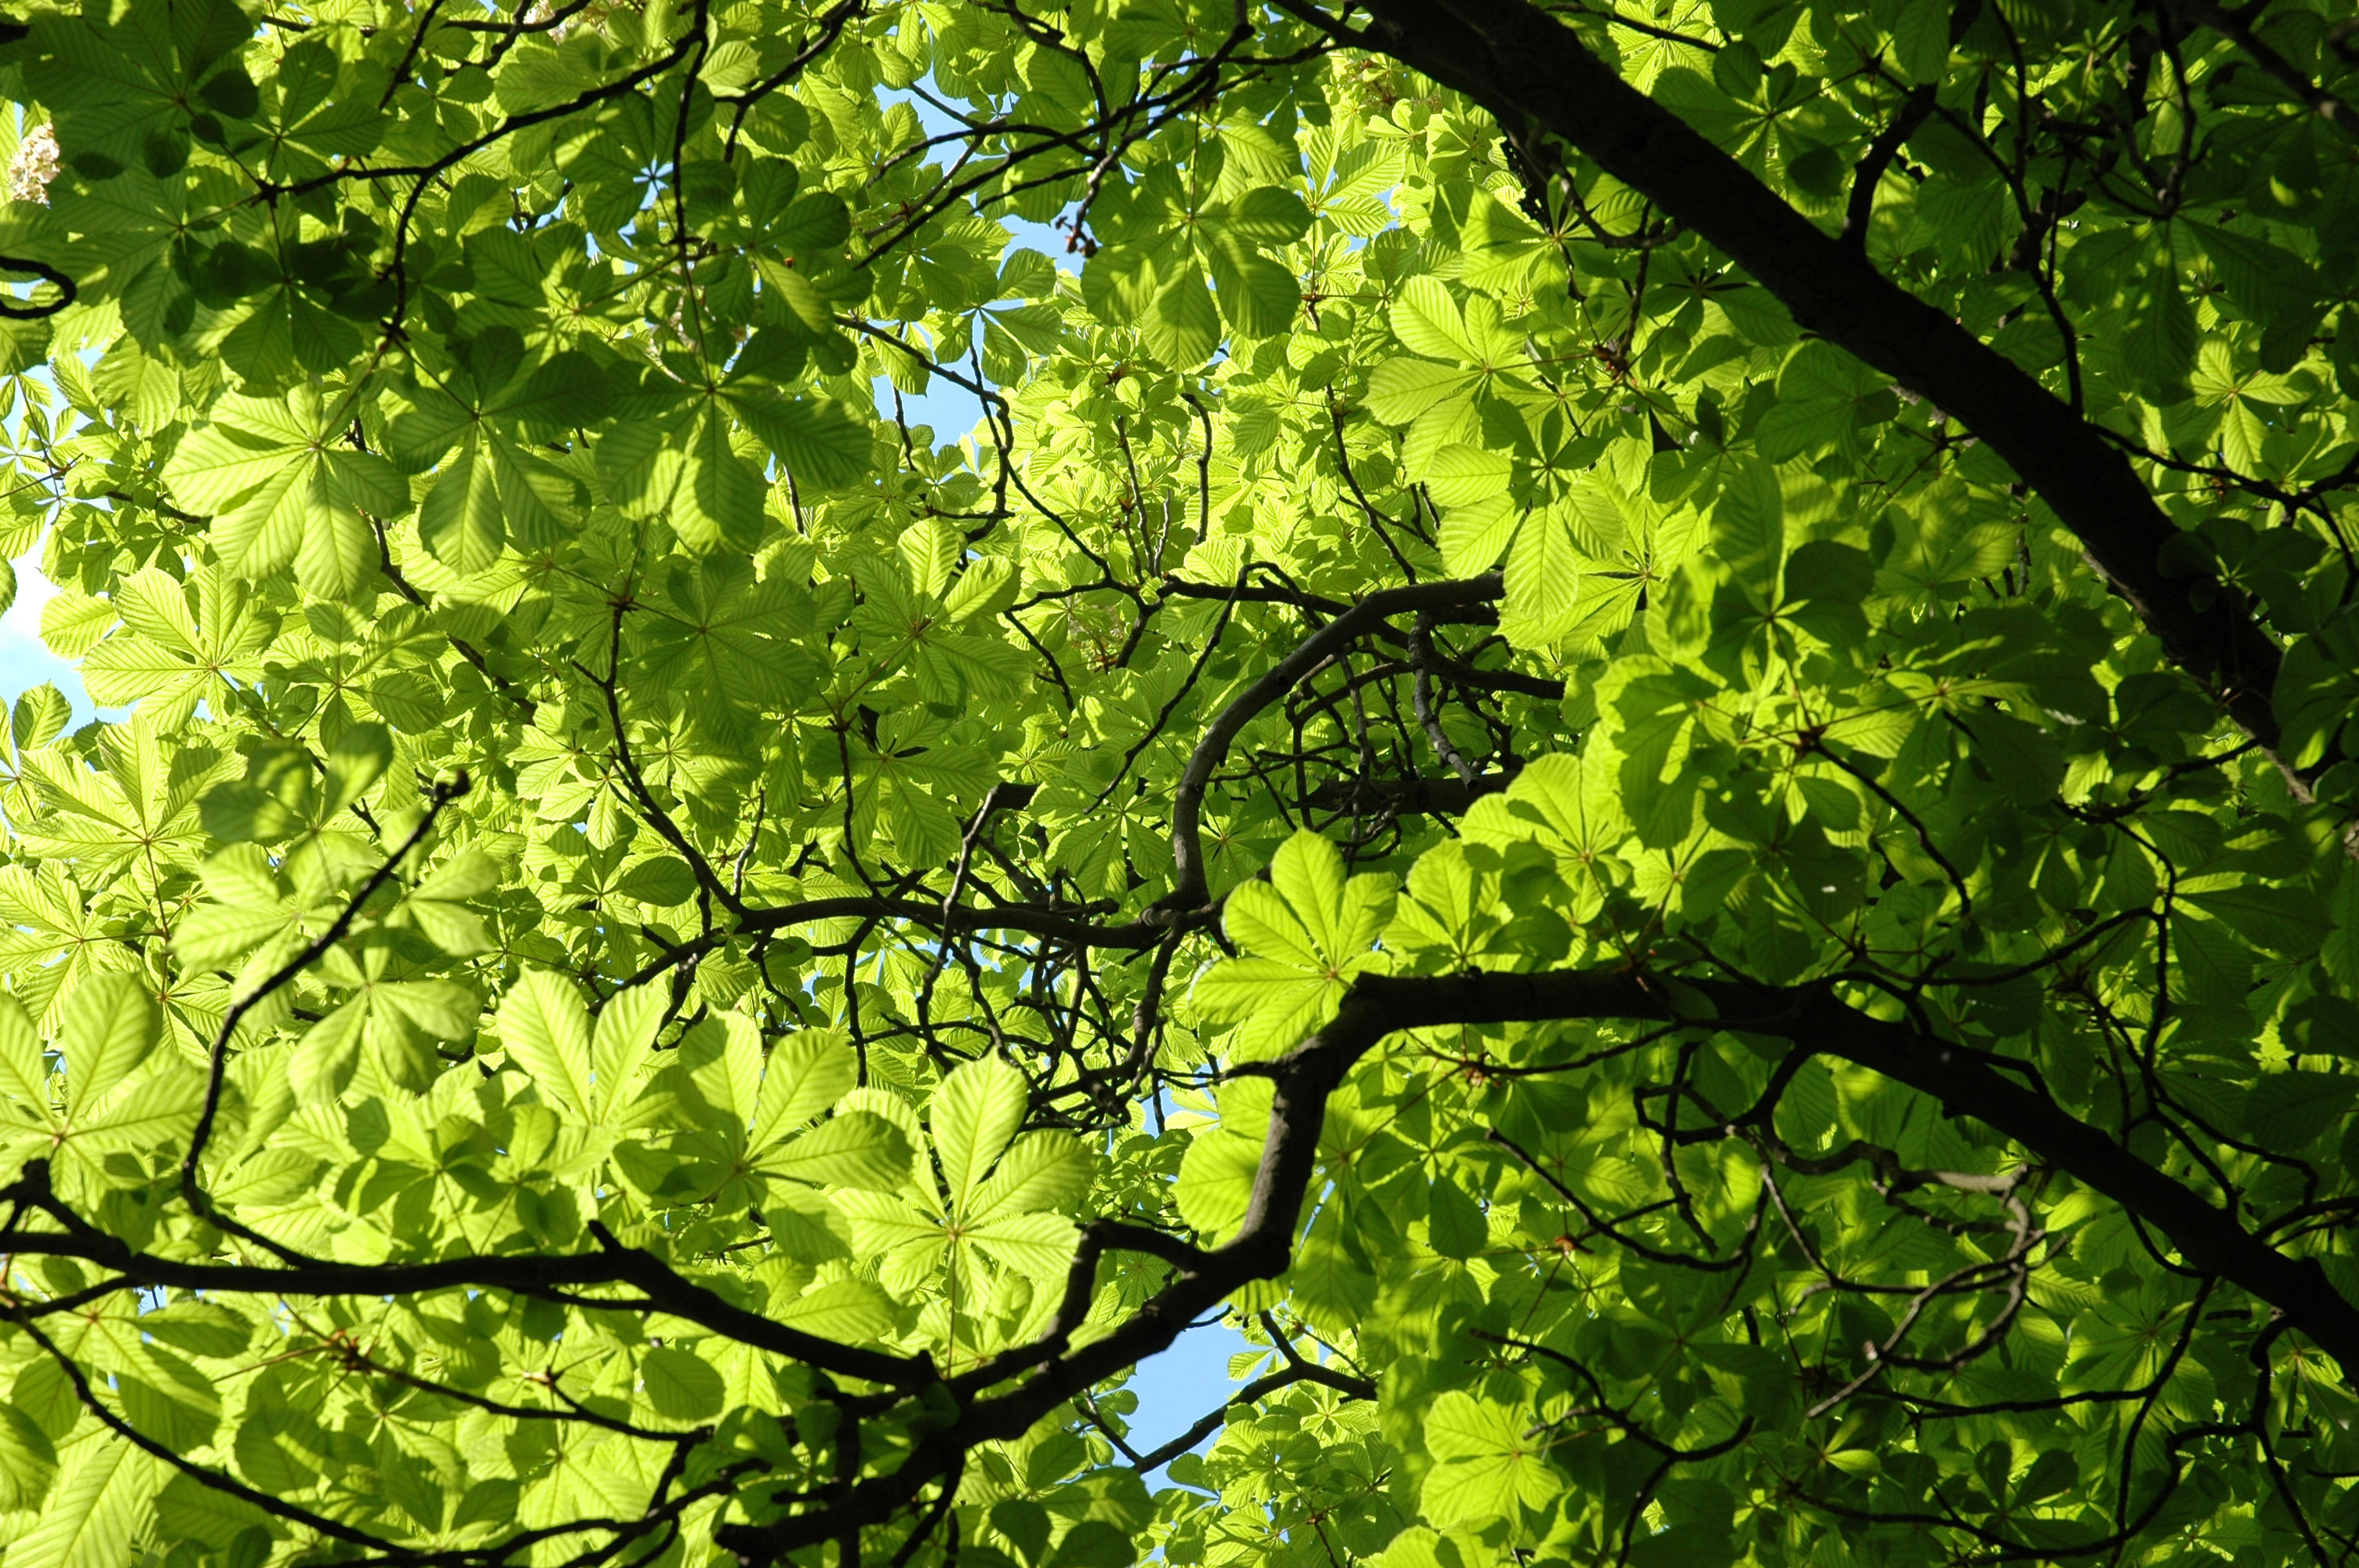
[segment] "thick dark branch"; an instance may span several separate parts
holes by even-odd
[[[59,313],[75,301],[78,292],[77,282],[68,275],[49,264],[35,259],[0,255],[0,271],[29,273],[50,284],[60,291],[55,297],[46,301],[20,303],[12,297],[0,297],[0,319],[21,320],[39,319]]]
[[[855,919],[872,923],[893,920],[949,935],[997,931],[1016,932],[1081,946],[1145,950],[1167,935],[1162,927],[1141,923],[1105,925],[1079,913],[1017,903],[976,907],[879,895],[854,894],[802,901],[786,905],[748,908],[743,919],[682,944],[652,963],[629,983],[641,983],[684,959],[740,937],[753,937],[834,920]]]
[[[2234,41],[2254,61],[2323,119],[2348,136],[2359,140],[2359,109],[2316,82],[2276,48],[2257,35],[2248,16],[2261,8],[2251,3],[2234,12],[2206,0],[2170,0],[2169,7],[2187,19],[2207,27]]]
[[[1500,770],[1466,780],[1451,777],[1409,776],[1340,779],[1320,785],[1306,797],[1305,804],[1325,811],[1381,809],[1400,816],[1425,814],[1453,816],[1462,815],[1478,798],[1505,790],[1516,774]]]
[[[1843,238],[1854,251],[1864,251],[1872,217],[1875,192],[1899,149],[1933,112],[1937,103],[1935,89],[1930,84],[1920,84],[1908,93],[1892,122],[1881,131],[1855,167],[1855,179],[1848,200],[1843,230]]]
[[[1509,669],[1480,668],[1451,658],[1437,649],[1430,653],[1430,667],[1437,675],[1461,686],[1489,691],[1506,692],[1551,701],[1564,698],[1566,682]],[[1166,578],[1159,590],[1164,599],[1177,597],[1281,603],[1325,615],[1341,615],[1352,608],[1343,602],[1279,584],[1232,588]],[[1431,617],[1435,622],[1496,624],[1496,612],[1484,607],[1485,600],[1451,607]],[[1365,629],[1376,639],[1407,651],[1411,634],[1386,623]]]
[[[1564,139],[1731,257],[1786,306],[1796,320],[1952,415],[2009,463],[2086,547],[2089,557],[2163,642],[2172,659],[2207,686],[2238,725],[2273,750],[2280,734],[2270,699],[2280,662],[2278,646],[2234,596],[2203,580],[2166,575],[2162,549],[2178,533],[2124,456],[2032,376],[1949,317],[1880,274],[1844,239],[1821,229],[1672,112],[1640,92],[1583,47],[1577,35],[1528,0],[1367,0],[1374,26],[1357,33],[1299,0],[1279,0],[1285,9],[1357,46],[1385,53],[1479,102],[1511,127],[1533,126]]]
[[[1208,891],[1200,835],[1203,795],[1238,734],[1256,716],[1284,697],[1324,662],[1380,625],[1390,616],[1496,600],[1503,591],[1502,579],[1495,572],[1477,579],[1397,587],[1372,593],[1310,635],[1225,708],[1206,729],[1178,783],[1173,806],[1172,846],[1177,876],[1174,889],[1148,911],[1148,920],[1167,923],[1193,914],[1207,901]]]
[[[864,1480],[831,1508],[760,1526],[724,1526],[719,1543],[753,1566],[894,1517],[977,1444],[1016,1437],[1093,1385],[1170,1345],[1195,1319],[1252,1281],[1277,1277],[1286,1270],[1315,1162],[1326,1099],[1355,1061],[1399,1029],[1569,1020],[1651,1020],[1775,1036],[1806,1052],[1854,1062],[1938,1099],[1947,1114],[1971,1116],[2029,1152],[2039,1164],[2070,1173],[2167,1236],[2189,1265],[2248,1291],[2347,1367],[2359,1368],[2359,1310],[2337,1292],[2313,1261],[2287,1257],[2181,1183],[2047,1098],[2004,1077],[1977,1052],[1855,1011],[1823,985],[1778,989],[1734,981],[1671,979],[1628,968],[1516,975],[1477,972],[1439,977],[1362,977],[1330,1023],[1291,1054],[1261,1068],[1275,1083],[1269,1130],[1245,1220],[1233,1240],[1203,1252],[1158,1236],[1151,1249],[1173,1264],[1177,1276],[1124,1323],[1075,1348],[1069,1340],[1085,1317],[1103,1249],[1136,1242],[1134,1227],[1087,1234],[1055,1325],[1040,1346],[1004,1359],[999,1368],[1038,1360],[1038,1370],[1014,1390],[969,1403],[958,1420],[923,1438],[897,1470]]]
[[[2354,1372],[2359,1372],[2359,1308],[2337,1292],[2315,1261],[2283,1254],[2190,1187],[2045,1097],[2002,1076],[1977,1052],[1858,1011],[1824,987],[1774,989],[1724,981],[1660,979],[1633,971],[1569,971],[1533,975],[1472,975],[1424,978],[1365,977],[1355,985],[1345,1011],[1363,1005],[1379,1010],[1393,1028],[1589,1018],[1693,1022],[1784,1040],[1804,1050],[1869,1068],[1940,1101],[1945,1114],[1971,1116],[2031,1153],[2038,1163],[2067,1173],[2166,1236],[2190,1267],[2223,1279],[2278,1309],[2287,1321]]]
[[[20,1221],[0,1231],[0,1252],[78,1259],[107,1270],[129,1286],[230,1292],[284,1297],[391,1297],[456,1289],[506,1291],[598,1310],[659,1313],[690,1321],[718,1335],[842,1376],[907,1389],[934,1380],[930,1361],[838,1345],[732,1304],[644,1250],[618,1246],[583,1254],[470,1256],[420,1263],[353,1264],[317,1262],[280,1265],[189,1262],[146,1254],[82,1221],[49,1194],[48,1162],[36,1160],[0,1196],[58,1223],[59,1230],[26,1229]],[[579,1289],[603,1286],[627,1287],[637,1295],[612,1300],[582,1298]]]

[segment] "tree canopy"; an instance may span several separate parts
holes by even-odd
[[[59,585],[40,623],[102,715],[37,687],[0,733],[0,1561],[7,1568],[700,1568],[1571,1563],[1665,1568],[2345,1563],[2359,1548],[2359,27],[2335,1],[2084,0],[38,0],[2,17],[4,549]],[[1131,1440],[1134,1366],[1220,1314],[1250,1338],[1234,1397],[1159,1450]]]

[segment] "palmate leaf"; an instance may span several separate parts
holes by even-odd
[[[1552,852],[1570,912],[1577,921],[1593,917],[1613,885],[1620,850],[1627,842],[1633,823],[1622,802],[1622,778],[1604,755],[1559,756],[1536,760],[1503,795],[1477,804],[1466,817],[1462,832],[1469,842],[1497,845],[1523,841],[1538,843]]]
[[[938,1263],[946,1243],[940,1220],[910,1205],[904,1197],[855,1191],[835,1195],[834,1206],[851,1220],[856,1249],[863,1255],[878,1258],[886,1264],[887,1283],[912,1265],[924,1271]]]
[[[814,671],[804,643],[812,633],[810,598],[795,585],[778,579],[755,579],[741,563],[718,557],[691,570],[676,568],[649,600],[662,617],[641,644],[642,670],[655,681],[699,685],[750,709],[774,710],[797,707],[808,697]]]
[[[1384,937],[1385,946],[1409,956],[1426,950],[1447,956],[1449,968],[1511,967],[1527,938],[1493,906],[1491,880],[1473,865],[1461,844],[1439,845],[1416,862]],[[1470,841],[1481,842],[1471,813],[1466,826]]]
[[[202,834],[199,802],[212,784],[233,769],[234,761],[199,750],[168,757],[165,722],[171,715],[142,712],[125,724],[108,728],[97,750],[98,770],[52,750],[25,757],[19,780],[44,808],[37,821],[28,821],[16,831],[19,840],[35,852],[72,865],[80,874],[94,878],[132,863],[152,878],[163,868],[156,855],[175,856],[196,845]]]
[[[52,860],[38,873],[19,866],[0,870],[0,915],[5,915],[14,942],[0,936],[0,950],[16,966],[19,980],[16,994],[47,1029],[54,1028],[64,1000],[89,976],[122,967],[105,943],[105,921],[81,888]]]
[[[378,549],[361,511],[389,514],[408,510],[408,493],[389,463],[372,454],[342,447],[335,406],[306,385],[279,401],[234,395],[218,406],[213,418],[183,439],[163,474],[183,506],[215,515],[212,541],[223,564],[240,578],[256,581],[293,567],[309,590],[330,597],[357,587]]]
[[[1200,364],[1212,353],[1220,341],[1221,318],[1213,295],[1190,258],[1182,262],[1175,259],[1159,281],[1138,322],[1141,338],[1166,362],[1184,365]],[[1244,291],[1250,298],[1255,292],[1254,279],[1245,279]],[[1266,310],[1266,303],[1256,303],[1251,313],[1260,315]]]
[[[2359,986],[2350,534],[2358,440],[2336,38],[2303,7],[2230,8],[2157,49],[2133,6],[1690,2],[1627,27],[1499,0],[1476,50],[1322,6],[917,7],[443,9],[422,35],[344,4],[111,3],[0,24],[2,231],[21,319],[0,327],[0,586],[74,671],[15,700],[0,769],[0,1539],[10,1562],[299,1568],[322,1553],[475,1562],[1341,1563],[1457,1568],[1626,1558],[1635,1568],[2214,1555],[2274,1565],[2349,1535]],[[1169,1412],[1124,1379],[1176,1336],[1229,1361]],[[1136,1461],[1206,1414],[1210,1434],[1150,1480]]]
[[[1543,1456],[1542,1439],[1527,1433],[1520,1415],[1452,1390],[1438,1400],[1425,1420],[1426,1445],[1435,1463],[1423,1482],[1421,1500],[1426,1518],[1441,1527],[1513,1516],[1519,1506],[1539,1509],[1554,1496],[1561,1483]]]
[[[697,1095],[706,1108],[696,1139],[710,1142],[714,1164],[724,1164],[757,1194],[766,1181],[793,1182],[811,1187],[886,1192],[898,1191],[910,1178],[913,1130],[848,1100],[858,1076],[857,1055],[832,1031],[809,1029],[780,1041],[765,1054],[756,1027],[745,1015],[732,1013],[699,1025],[681,1039],[680,1051]],[[835,1115],[814,1125],[813,1121],[842,1103]],[[723,1184],[723,1197],[734,1197],[737,1188]]]
[[[838,1193],[833,1200],[852,1222],[857,1249],[886,1256],[886,1284],[923,1277],[945,1260],[975,1288],[973,1254],[1017,1274],[1046,1281],[1061,1276],[1079,1236],[1068,1211],[1087,1194],[1096,1164],[1087,1148],[1066,1134],[1042,1132],[1016,1136],[1030,1103],[1030,1087],[1018,1069],[995,1057],[962,1064],[944,1077],[929,1108],[929,1139],[947,1192],[947,1203],[929,1173],[900,1195],[858,1191]],[[851,1114],[883,1127],[884,1119],[854,1110]],[[885,1185],[864,1170],[859,1185]]]
[[[1353,977],[1386,968],[1385,956],[1370,949],[1390,914],[1394,892],[1389,878],[1364,876],[1346,879],[1340,858],[1327,840],[1304,831],[1287,840],[1271,862],[1269,882],[1245,882],[1231,892],[1223,920],[1233,940],[1247,950],[1249,957],[1220,960],[1197,978],[1190,993],[1198,1008],[1211,1021],[1237,1022],[1229,1048],[1243,1061],[1288,1049],[1332,1015]]]
[[[211,96],[236,107],[239,92],[224,77],[246,75],[236,60],[248,34],[245,14],[226,0],[210,0],[168,27],[145,15],[101,18],[62,16],[49,20],[37,42],[35,73],[50,97],[69,106],[69,126],[80,143],[122,165],[136,162],[153,136],[181,129],[189,97],[211,85]],[[253,84],[247,79],[242,91],[250,101]]]
[[[345,1092],[364,1055],[385,1076],[408,1088],[422,1088],[432,1081],[440,1067],[438,1046],[472,1037],[480,1006],[474,992],[463,985],[439,979],[399,981],[382,978],[383,948],[371,948],[362,966],[331,957],[325,966],[332,979],[358,984],[362,989],[307,1031],[288,1062],[296,1098],[305,1104],[334,1099]]]

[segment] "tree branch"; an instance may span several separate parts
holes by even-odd
[[[61,1230],[27,1230],[19,1221],[0,1229],[0,1251],[76,1259],[109,1270],[131,1286],[293,1296],[385,1298],[456,1289],[506,1291],[599,1310],[658,1313],[680,1318],[729,1338],[843,1376],[906,1390],[935,1380],[931,1361],[834,1344],[733,1304],[643,1249],[616,1246],[586,1254],[469,1256],[419,1263],[351,1264],[316,1261],[275,1265],[188,1262],[141,1252],[74,1216],[49,1190],[48,1161],[32,1161],[0,1196],[58,1222]],[[625,1286],[640,1292],[635,1299],[582,1299],[579,1287]]]
[[[1732,258],[1784,304],[1797,321],[1944,409],[2003,458],[2085,546],[2090,559],[2163,643],[2172,659],[2208,687],[2236,724],[2274,752],[2280,732],[2270,697],[2281,661],[2279,647],[2234,595],[2208,580],[2166,575],[2162,549],[2179,534],[2129,464],[2102,434],[2000,352],[1875,269],[1849,242],[1820,229],[1681,118],[1635,88],[1584,47],[1576,34],[1529,0],[1367,0],[1374,25],[1357,32],[1302,0],[1277,0],[1284,9],[1353,46],[1388,55],[1478,102],[1509,125],[1531,124],[1562,138]]]
[[[1259,712],[1281,698],[1324,661],[1393,615],[1495,600],[1504,592],[1501,576],[1494,572],[1476,579],[1398,587],[1374,592],[1302,641],[1299,646],[1236,697],[1208,725],[1176,785],[1172,816],[1172,847],[1177,876],[1174,888],[1147,912],[1149,923],[1169,924],[1196,912],[1209,897],[1200,836],[1203,795],[1238,734]]]
[[[1908,93],[1892,122],[1880,131],[1855,167],[1855,178],[1848,200],[1842,236],[1854,252],[1864,253],[1877,188],[1899,149],[1933,112],[1938,102],[1933,85],[1920,83]]]
[[[2269,75],[2287,87],[2320,117],[2347,136],[2359,141],[2359,109],[2313,81],[2280,51],[2257,35],[2247,16],[2259,10],[2259,4],[2251,4],[2234,13],[2209,0],[2170,0],[2168,8],[2233,40]]]
[[[1182,1433],[1136,1458],[1136,1467],[1142,1473],[1152,1471],[1190,1451],[1224,1425],[1233,1411],[1251,1407],[1268,1396],[1299,1383],[1310,1382],[1332,1389],[1349,1399],[1375,1400],[1377,1392],[1375,1383],[1297,1359],[1242,1387],[1234,1396],[1200,1419]]]
[[[1646,1020],[1773,1036],[1800,1050],[1867,1067],[1939,1100],[1946,1114],[1971,1116],[2030,1152],[2038,1163],[2069,1173],[2161,1232],[2192,1268],[2231,1282],[2263,1301],[2347,1368],[2359,1368],[2359,1309],[2335,1291],[2315,1262],[2282,1254],[2193,1190],[2050,1100],[2006,1078],[1978,1052],[1856,1011],[1823,984],[1776,989],[1740,980],[1673,979],[1626,968],[1516,974],[1477,972],[1426,977],[1363,976],[1346,995],[1334,1019],[1290,1054],[1263,1066],[1274,1083],[1271,1119],[1244,1222],[1234,1238],[1209,1251],[1177,1254],[1178,1275],[1125,1323],[1075,1348],[1066,1342],[1083,1314],[1104,1236],[1085,1242],[1038,1372],[1015,1390],[966,1405],[958,1420],[923,1437],[897,1469],[863,1481],[832,1508],[758,1526],[724,1526],[718,1541],[752,1568],[895,1515],[976,1444],[1014,1438],[1098,1381],[1169,1346],[1193,1320],[1247,1283],[1284,1272],[1314,1170],[1326,1099],[1356,1061],[1391,1033],[1412,1028],[1578,1020]]]

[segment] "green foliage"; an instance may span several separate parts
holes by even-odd
[[[1372,2],[1368,31],[1308,6],[569,2],[513,8],[42,0],[0,26],[0,153],[13,155],[0,303],[1,556],[40,561],[43,635],[108,714],[81,726],[52,686],[14,700],[0,765],[0,1561],[8,1568],[806,1564],[1587,1563],[1891,1568],[1959,1561],[2331,1562],[2357,1536],[2359,797],[2358,63],[2335,6],[1712,0],[1539,11]],[[1253,1343],[1190,1452],[1140,1452],[1129,1369],[1215,1310]]]

